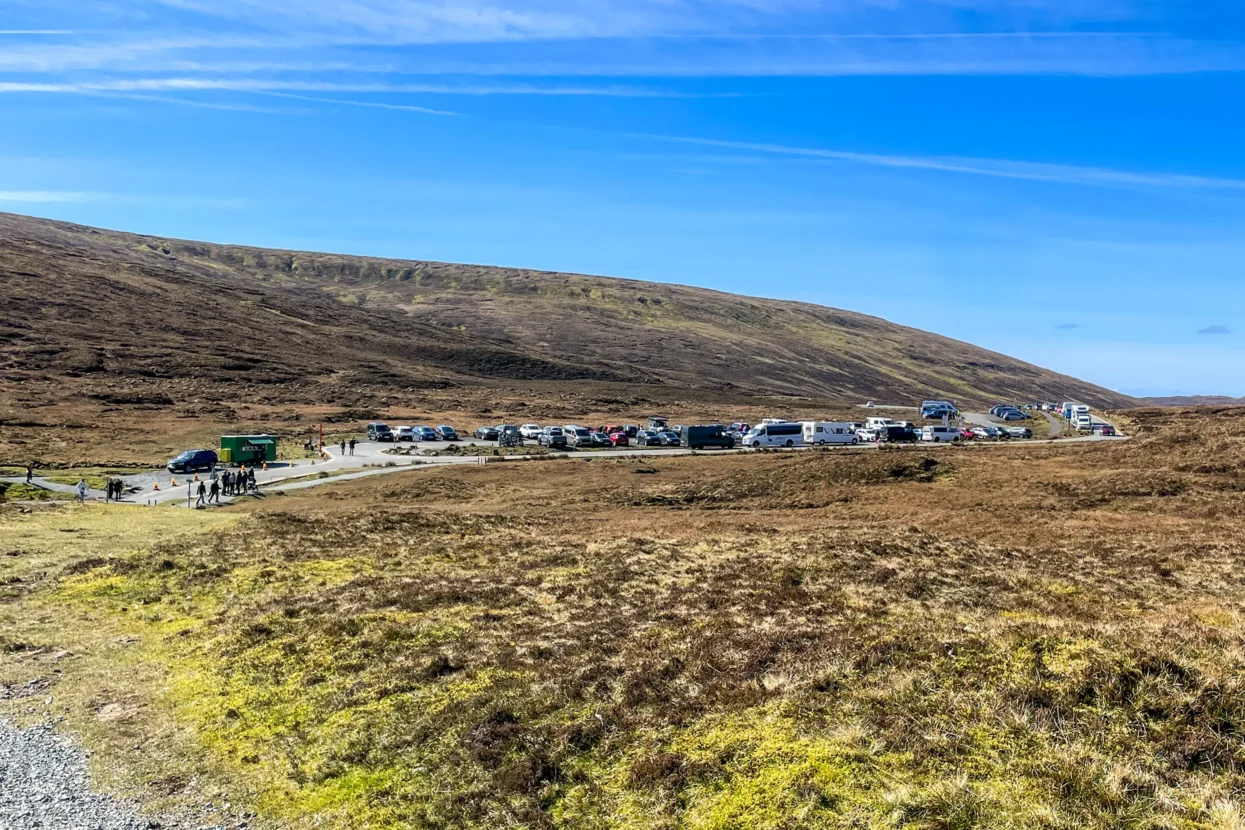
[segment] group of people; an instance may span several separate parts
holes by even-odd
[[[340,454],[344,457],[347,453],[347,447],[349,450],[349,455],[353,456],[357,441],[352,437],[349,441],[340,441],[339,446]]]
[[[118,478],[110,478],[106,479],[105,495],[106,493],[106,502],[121,501],[124,491],[124,484],[122,480]]]
[[[259,492],[254,469],[240,469],[237,473],[227,470],[218,479],[214,470],[209,482],[200,481],[198,485],[196,507],[204,507],[208,504],[214,503],[219,504],[220,495],[233,496],[239,496]]]

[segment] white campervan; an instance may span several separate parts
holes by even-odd
[[[866,420],[865,425],[866,429],[877,432],[893,426],[900,426],[896,422],[889,418],[871,417]]]
[[[827,422],[803,422],[803,444],[810,445],[857,444],[858,440],[855,433],[855,425],[849,423]]]
[[[775,424],[765,424],[755,427],[744,436],[742,442],[743,446],[755,448],[768,447],[792,447],[803,443],[803,433],[804,427],[802,423],[777,423]]]

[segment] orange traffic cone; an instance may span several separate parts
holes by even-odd
[[[153,491],[159,491],[160,487],[159,489],[158,480],[157,482],[153,482]]]
[[[173,479],[172,477],[170,486],[173,487],[177,487],[178,485],[177,481],[174,477]]]
[[[194,476],[193,480],[196,481],[196,482],[200,480],[198,473],[195,473]]]
[[[268,471],[268,466],[267,462],[264,462],[263,465],[263,471]]]

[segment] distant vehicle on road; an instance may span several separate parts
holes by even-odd
[[[1104,423],[1097,423],[1092,426],[1092,434],[1107,437],[1113,437],[1118,435],[1117,431],[1113,425]]]
[[[520,433],[523,438],[530,440],[537,440],[542,432],[541,426],[537,424],[525,424],[520,427]]]
[[[500,433],[497,427],[491,426],[482,426],[473,431],[473,437],[479,440],[492,441],[497,441],[499,437]]]
[[[442,441],[459,441],[460,437],[454,428],[448,425],[441,425],[436,428],[436,431]]]
[[[413,428],[414,440],[419,441],[436,441],[441,439],[435,429],[425,426],[417,426]]]
[[[368,424],[367,429],[367,436],[369,441],[380,442],[392,442],[395,440],[393,430],[386,424],[378,422],[373,422]]]
[[[681,436],[683,445],[698,450],[713,447],[728,449],[732,448],[736,445],[733,436],[729,434],[725,426],[721,425],[697,425],[695,426],[684,426]]]
[[[395,427],[394,430],[395,441],[399,442],[406,441],[415,441],[413,427],[404,425]]]
[[[755,448],[770,447],[792,447],[803,444],[803,423],[782,423],[764,424],[752,428],[743,438],[742,442],[744,446]]]
[[[212,471],[218,462],[218,457],[215,451],[206,449],[194,449],[185,451],[169,461],[167,465],[168,471],[172,473],[192,473],[202,471]]]
[[[1017,410],[1009,410],[1000,414],[1000,418],[1004,421],[1010,421],[1027,420],[1031,417]]]

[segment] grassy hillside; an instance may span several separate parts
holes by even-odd
[[[69,507],[0,510],[1,686],[37,694],[0,704],[0,713],[40,718],[51,699],[123,783],[148,798],[183,793],[258,812],[253,828],[633,828],[637,830],[1047,828],[1226,830],[1243,826],[1245,575],[1239,565],[1243,408],[1211,412],[1133,411],[1128,444],[963,447],[606,462],[532,462],[409,474],[210,513]]]
[[[477,266],[272,251],[143,237],[0,214],[0,283],[7,299],[0,311],[0,369],[31,379],[60,375],[82,378],[192,380],[210,397],[212,384],[317,389],[318,400],[343,398],[342,389],[415,395],[420,389],[528,383],[667,389],[695,397],[799,396],[816,400],[910,402],[933,396],[965,401],[1073,397],[1101,407],[1130,405],[1124,396],[959,342],[862,315],[808,304],[741,297],[708,290],[606,278]]]

